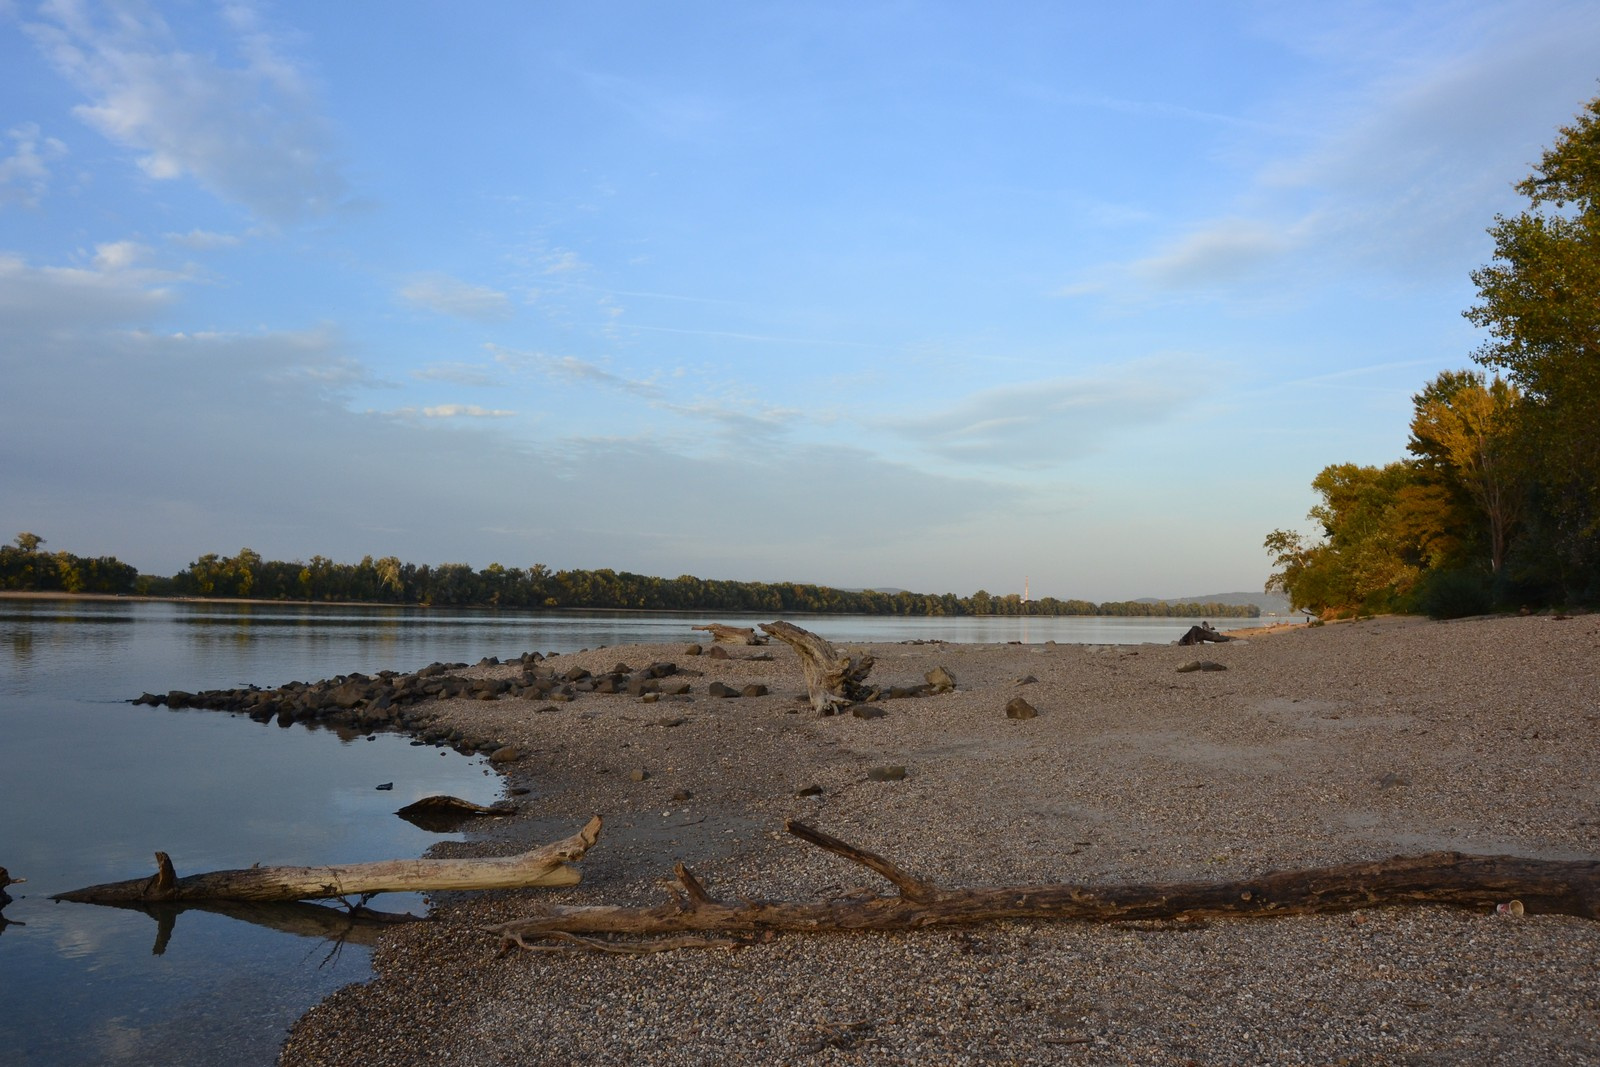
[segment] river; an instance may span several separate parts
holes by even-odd
[[[480,759],[411,744],[406,737],[258,724],[238,715],[135,707],[126,702],[142,693],[312,681],[350,672],[409,671],[436,661],[457,662],[632,643],[687,643],[706,616],[621,612],[522,613],[335,606],[0,598],[0,866],[27,880],[0,913],[0,1061],[11,1067],[142,1064],[272,1064],[287,1029],[308,1007],[340,985],[370,977],[369,949],[295,935],[203,912],[183,912],[168,933],[143,912],[50,902],[51,893],[149,874],[156,849],[169,852],[180,874],[261,864],[327,864],[413,856],[450,835],[429,834],[393,816],[396,809],[422,796],[444,792],[486,805],[501,796],[501,784]],[[915,640],[1118,644],[1173,641],[1196,620],[1084,618],[915,618],[852,616],[786,616],[836,642]],[[374,902],[386,910],[424,912],[424,899],[408,896]],[[746,625],[768,620],[721,614],[714,620]]]

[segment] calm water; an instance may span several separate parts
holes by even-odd
[[[499,797],[499,782],[479,760],[409,743],[400,735],[341,736],[331,731],[267,726],[224,713],[132,707],[125,701],[141,693],[311,681],[353,671],[413,670],[426,664],[633,643],[687,643],[704,617],[607,612],[536,615],[362,608],[0,599],[0,864],[29,882],[13,887],[0,932],[0,1061],[9,1067],[84,1064],[269,1064],[294,1018],[334,988],[369,977],[369,951],[199,912],[183,912],[157,955],[158,923],[141,912],[48,901],[53,892],[149,874],[156,849],[170,852],[180,875],[255,864],[320,864],[415,856],[439,839],[394,817],[394,809],[428,794],[447,793],[485,804]],[[965,642],[1133,643],[1174,640],[1195,620],[938,618],[787,616],[834,641],[937,639]],[[410,896],[379,898],[375,907],[421,913],[426,902]],[[770,620],[723,615],[715,620],[741,624]]]

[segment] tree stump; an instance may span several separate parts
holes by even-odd
[[[807,681],[808,695],[813,707],[823,715],[831,715],[843,707],[870,699],[874,694],[864,681],[874,662],[871,656],[862,655],[858,657],[838,652],[828,641],[811,632],[787,622],[776,621],[760,625],[763,630],[794,648],[800,657]]]

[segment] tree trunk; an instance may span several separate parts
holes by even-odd
[[[756,634],[752,627],[736,627],[723,624],[705,624],[693,626],[692,630],[709,632],[718,643],[745,645],[758,645],[765,644],[767,639]]]
[[[202,900],[281,901],[357,896],[396,891],[472,890],[576,885],[582,874],[573,865],[598,839],[602,820],[596,815],[578,834],[515,856],[462,859],[413,859],[324,867],[256,867],[177,877],[167,853],[157,852],[158,873],[152,877],[93,886],[54,896],[55,900],[108,904],[198,901]]]
[[[529,940],[587,934],[640,936],[781,931],[909,931],[926,927],[1010,919],[1104,921],[1201,919],[1215,917],[1274,917],[1393,905],[1437,904],[1487,908],[1516,899],[1530,913],[1560,913],[1600,920],[1600,861],[1563,861],[1468,855],[1446,852],[1273,873],[1235,881],[1092,886],[1063,884],[946,889],[906,873],[889,861],[791,820],[785,828],[804,840],[874,870],[896,886],[896,895],[874,895],[861,891],[809,901],[721,900],[712,897],[680,862],[672,900],[653,907],[546,906],[528,917],[489,928],[507,943],[530,948]],[[678,939],[673,945],[727,943]]]
[[[813,707],[823,715],[833,714],[841,707],[867,700],[873,693],[863,682],[875,663],[871,656],[862,655],[859,659],[839,652],[827,641],[814,633],[786,622],[776,621],[768,624],[761,624],[761,629],[791,646],[800,656],[807,683],[809,697]]]

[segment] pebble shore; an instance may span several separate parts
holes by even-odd
[[[729,647],[730,659],[685,655],[685,645],[623,646],[554,657],[545,666],[603,671],[672,661],[691,684],[687,698],[583,693],[568,701],[456,700],[441,706],[447,722],[517,750],[504,768],[517,810],[437,855],[504,855],[567,836],[598,812],[606,824],[575,888],[441,895],[432,921],[383,934],[371,983],[342,989],[302,1018],[281,1051],[284,1067],[409,1065],[994,1064],[1600,1064],[1600,921],[1411,906],[1314,917],[1108,924],[1004,922],[903,934],[794,934],[735,950],[689,950],[633,957],[577,951],[506,951],[483,927],[519,917],[532,902],[654,905],[679,859],[717,896],[810,899],[888,883],[782,832],[794,817],[945,886],[1227,880],[1278,870],[1440,850],[1559,859],[1600,858],[1600,616],[1533,616],[1440,622],[1392,617],[1259,635],[1203,646],[871,644],[874,684],[914,687],[936,666],[955,677],[955,691],[881,702],[883,717],[819,716],[808,707],[798,660],[787,646]],[[709,697],[718,680],[734,691],[764,684],[766,696]],[[1005,705],[1022,695],[1038,717],[1009,719]],[[901,780],[873,780],[882,767],[904,767]],[[510,675],[516,666],[484,666],[470,673]],[[1224,670],[1179,671],[1198,658]]]

